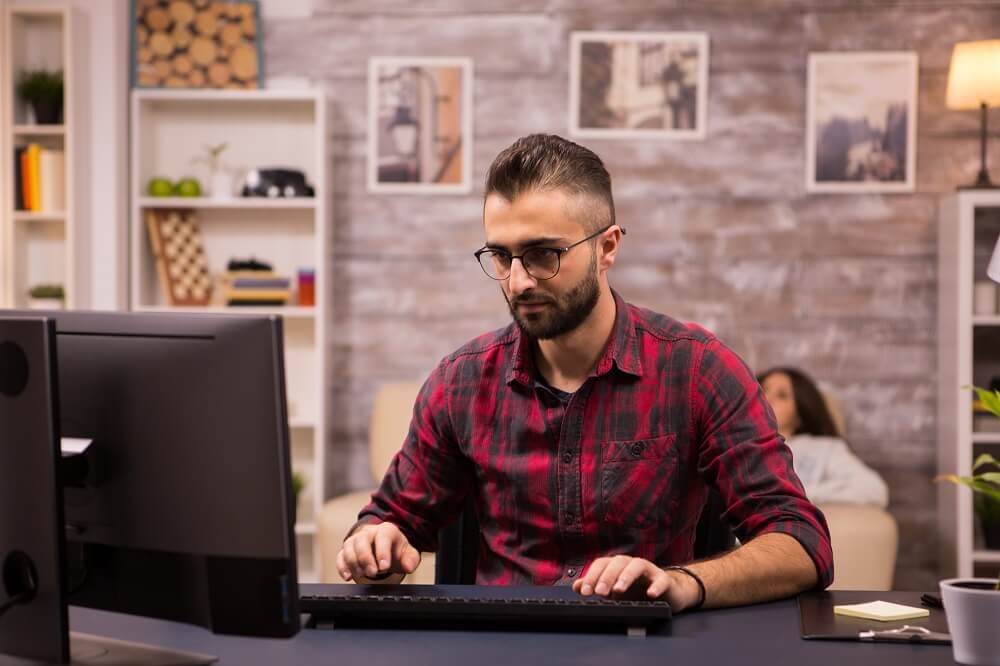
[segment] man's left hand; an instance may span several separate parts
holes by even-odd
[[[700,592],[696,583],[691,577],[679,572],[667,572],[648,560],[642,558],[623,555],[603,557],[593,561],[582,576],[572,586],[573,590],[584,596],[596,595],[611,598],[625,598],[630,592],[642,594],[644,588],[645,596],[650,599],[663,599],[670,604],[674,612],[678,612],[697,603]]]

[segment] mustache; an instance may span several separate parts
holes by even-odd
[[[555,304],[555,299],[537,294],[533,294],[529,292],[510,299],[509,300],[511,306],[515,306],[523,304]]]

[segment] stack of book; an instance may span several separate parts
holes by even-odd
[[[35,143],[14,147],[15,205],[16,210],[36,212],[61,212],[65,210],[65,159],[63,150],[45,148]]]
[[[291,297],[290,280],[271,271],[257,271],[238,270],[226,272],[223,276],[223,296],[227,305],[241,306],[285,305]]]

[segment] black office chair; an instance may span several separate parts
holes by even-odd
[[[435,564],[435,584],[474,584],[476,579],[478,549],[480,532],[472,497],[470,496],[459,519],[439,532],[439,543]],[[701,559],[731,549],[735,544],[735,536],[727,523],[721,518],[725,505],[720,495],[715,490],[710,490],[708,498],[696,529],[694,548],[694,559]]]

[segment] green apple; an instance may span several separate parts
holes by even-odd
[[[196,197],[201,196],[202,192],[201,186],[198,180],[192,177],[186,177],[179,180],[174,189],[174,194],[183,197]]]
[[[154,177],[148,182],[147,191],[150,196],[157,197],[167,197],[173,194],[174,187],[170,180],[162,177]]]

